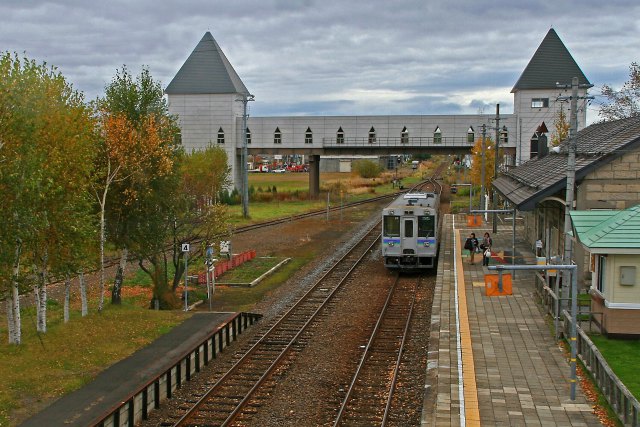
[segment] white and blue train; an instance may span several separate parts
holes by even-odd
[[[427,192],[413,192],[399,196],[382,211],[382,255],[384,259],[384,264],[387,268],[403,270],[426,269],[431,269],[436,266],[439,244],[439,194]]]

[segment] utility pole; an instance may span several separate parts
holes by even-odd
[[[574,197],[577,142],[577,105],[578,95],[579,81],[578,77],[573,77],[571,85],[572,92],[570,99],[570,123],[568,147],[567,179],[566,184],[564,229],[565,237],[563,263],[566,265],[572,265],[572,253],[571,222],[570,213],[573,209]],[[572,321],[571,324],[571,350],[570,354],[571,364],[571,398],[575,400],[576,374],[576,367],[575,363],[577,355],[576,341],[577,307],[577,268],[571,271],[564,270],[563,275],[563,284],[565,287],[570,284]],[[584,85],[581,87],[590,87],[593,85]],[[566,100],[565,96],[557,98]],[[559,84],[558,87],[568,87]]]
[[[571,264],[572,253],[571,222],[570,213],[573,209],[575,178],[577,140],[576,142],[577,124],[577,108],[578,86],[578,77],[573,77],[571,86],[572,92],[570,100],[570,125],[569,134],[568,155],[565,207],[564,230],[565,236],[564,259],[564,264]]]
[[[495,129],[496,133],[495,140],[494,175],[492,182],[496,180],[498,176],[499,147],[500,128],[499,125],[500,119],[500,115],[499,111],[500,109],[499,104],[496,104],[496,119],[495,117],[496,125]],[[497,213],[494,212],[492,217],[492,231],[495,235],[497,232]],[[495,211],[497,208],[497,193],[494,189],[493,193],[492,204],[492,210]]]
[[[576,155],[577,147],[577,129],[578,125],[577,112],[578,88],[589,88],[593,86],[585,84],[579,85],[578,77],[573,77],[571,85],[571,95],[568,99],[570,100],[570,123],[568,143],[568,148],[567,179],[566,184],[564,230],[565,238],[563,262],[570,265],[572,257],[572,239],[570,235],[572,231],[570,213],[573,209],[575,189]],[[568,88],[568,85],[556,84],[560,88]],[[566,101],[568,97],[558,97],[557,100]],[[581,99],[590,99],[591,97],[585,97]]]
[[[248,172],[248,167],[247,163],[248,159],[247,126],[247,102],[255,100],[254,95],[248,94],[244,94],[242,99],[239,100],[243,103],[242,139],[241,169],[242,175],[242,204],[243,218],[249,218],[249,203]]]
[[[480,205],[480,211],[485,209],[485,169],[486,168],[485,164],[486,132],[486,124],[482,124],[482,129],[481,154],[481,182]]]

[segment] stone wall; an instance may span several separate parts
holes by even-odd
[[[578,188],[577,209],[613,209],[622,210],[640,203],[640,150],[636,149],[602,166],[585,177]]]

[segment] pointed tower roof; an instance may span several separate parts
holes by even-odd
[[[551,28],[540,45],[511,91],[513,93],[518,90],[535,89],[555,89],[557,82],[565,84],[570,84],[573,77],[578,77],[580,84],[590,84],[590,83],[565,46],[553,28]]]
[[[176,75],[166,88],[165,93],[170,94],[215,94],[238,93],[248,95],[249,92],[213,37],[210,32],[206,32],[201,40],[187,59]]]

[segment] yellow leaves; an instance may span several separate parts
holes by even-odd
[[[168,142],[162,138],[162,118],[159,122],[152,116],[145,117],[137,126],[122,113],[114,113],[102,112],[102,129],[107,155],[112,163],[130,172],[141,169],[153,164],[157,174],[164,175],[170,172],[173,165],[172,152]]]

